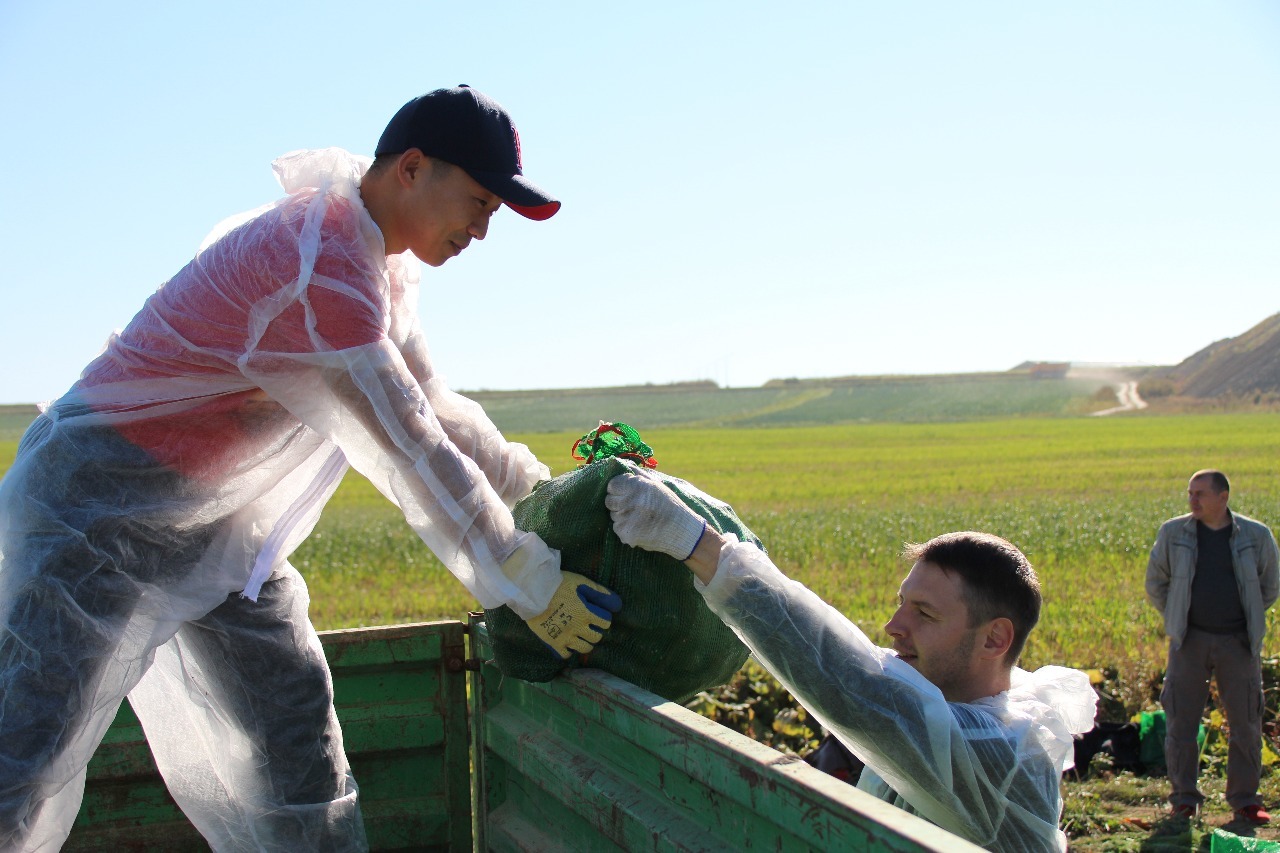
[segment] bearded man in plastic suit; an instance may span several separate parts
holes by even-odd
[[[481,93],[464,86],[430,92],[405,104],[386,127],[372,160],[337,149],[291,152],[273,163],[286,197],[221,225],[184,269],[158,290],[65,395],[36,418],[0,488],[0,850],[56,850],[66,838],[83,794],[85,766],[126,694],[142,722],[165,782],[182,809],[215,849],[358,850],[366,847],[358,800],[333,707],[331,678],[309,618],[306,584],[286,558],[308,534],[350,465],[399,506],[413,529],[486,609],[506,603],[561,657],[592,648],[620,605],[616,595],[560,568],[559,555],[535,535],[515,529],[509,508],[550,472],[522,445],[507,442],[476,404],[448,390],[434,371],[416,314],[417,259],[436,267],[486,236],[491,216],[502,204],[535,221],[553,216],[560,204],[523,177],[518,136],[506,111]]]
[[[668,554],[687,563],[709,608],[733,628],[760,661],[826,729],[866,765],[857,786],[986,849],[1004,851],[1066,851],[1066,838],[1059,829],[1061,773],[1073,762],[1073,734],[1092,729],[1097,699],[1085,673],[1051,665],[1030,674],[1015,665],[1040,611],[1041,596],[1037,577],[1023,554],[1005,539],[974,532],[949,533],[905,550],[914,564],[899,588],[898,608],[885,627],[893,649],[876,647],[859,628],[797,581],[785,577],[760,549],[714,532],[659,481],[637,472],[611,479],[606,500],[617,536],[627,545]]]

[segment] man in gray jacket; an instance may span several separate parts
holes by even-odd
[[[1226,798],[1238,820],[1261,825],[1270,821],[1258,793],[1261,765],[1262,680],[1260,663],[1266,612],[1280,594],[1280,551],[1268,526],[1229,510],[1229,481],[1217,470],[1200,470],[1191,477],[1188,487],[1189,513],[1166,521],[1160,528],[1146,570],[1147,599],[1162,613],[1170,647],[1161,699],[1166,715],[1165,753],[1171,788],[1169,800],[1173,816],[1193,818],[1204,799],[1197,787],[1199,752],[1196,736],[1208,695],[1209,677],[1214,677],[1230,728]]]

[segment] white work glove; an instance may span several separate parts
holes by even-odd
[[[610,627],[613,615],[621,608],[621,598],[617,594],[579,574],[571,572],[561,572],[561,581],[545,612],[525,621],[531,630],[561,659],[569,659],[571,652],[588,653],[603,637],[603,631]]]
[[[623,543],[646,550],[661,552],[683,562],[690,558],[706,529],[706,522],[681,501],[674,492],[658,480],[642,474],[626,473],[614,477],[608,482],[605,504],[610,511],[615,533]]]

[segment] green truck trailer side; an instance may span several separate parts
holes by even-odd
[[[976,851],[980,849],[789,757],[604,672],[583,669],[539,685],[504,677],[493,665],[483,622],[473,615],[471,625],[450,621],[322,633],[321,637],[334,679],[335,699],[348,755],[361,790],[362,808],[371,850],[512,851],[608,850],[699,851]],[[126,704],[89,766],[84,803],[64,851],[196,851],[209,849],[171,801],[156,770],[138,722]]]

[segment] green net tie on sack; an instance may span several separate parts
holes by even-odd
[[[651,468],[652,451],[628,425],[604,423],[574,443],[574,458],[585,462],[578,469],[542,483],[512,509],[517,528],[536,533],[561,553],[562,568],[591,578],[620,594],[623,604],[601,641],[590,654],[563,661],[553,656],[519,616],[505,606],[486,610],[485,617],[493,644],[495,663],[504,674],[529,681],[547,681],[566,669],[583,666],[602,669],[672,701],[684,702],[703,690],[726,683],[745,662],[749,652],[729,627],[711,612],[693,585],[693,574],[682,563],[666,555],[625,546],[616,536],[604,501],[609,480],[629,470],[623,458]],[[764,548],[759,539],[740,521],[729,505],[709,497],[681,480],[653,472],[713,529]]]
[[[625,423],[612,423],[601,421],[596,429],[590,431],[575,441],[571,449],[571,458],[586,464],[612,457],[629,460],[646,468],[653,469],[657,468],[657,460],[653,456],[651,448],[641,440],[638,432]],[[580,449],[585,449],[585,455],[578,454]]]

